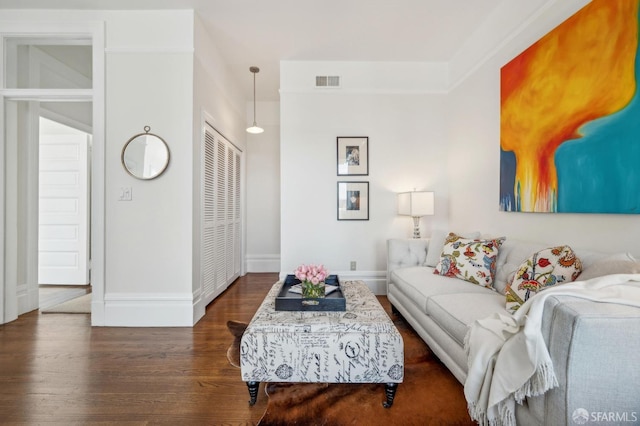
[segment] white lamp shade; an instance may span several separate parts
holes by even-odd
[[[253,126],[250,127],[246,129],[247,132],[253,134],[259,134],[263,132],[265,130],[256,125],[255,121],[253,125]]]
[[[419,217],[434,214],[434,192],[418,191],[414,191],[412,192],[398,193],[398,215],[405,215],[415,217]]]

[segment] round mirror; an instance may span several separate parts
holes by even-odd
[[[160,137],[149,132],[151,127],[145,126],[145,133],[137,134],[128,140],[123,149],[121,158],[123,166],[128,173],[134,177],[140,179],[147,180],[156,178],[164,172],[168,165],[170,156],[169,149],[165,141]]]

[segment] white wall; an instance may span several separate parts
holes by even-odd
[[[247,229],[246,254],[247,272],[280,272],[280,253],[281,249],[280,240],[280,130],[280,102],[257,102],[256,107],[257,122],[265,131],[258,135],[247,134],[247,153],[246,157],[247,177]],[[253,102],[248,102],[246,106],[247,127],[253,123]]]
[[[116,326],[189,326],[193,324],[192,242],[193,94],[194,11],[59,11],[21,10],[0,12],[0,20],[35,22],[44,24],[63,25],[68,22],[105,22],[106,90],[106,115],[94,120],[105,120],[105,211],[92,213],[105,215],[105,286],[94,294],[92,324]],[[126,173],[121,164],[120,156],[122,148],[130,137],[143,131],[144,126],[150,126],[152,131],[165,139],[171,151],[171,159],[167,171],[157,179],[149,181],[137,180]],[[133,201],[117,201],[121,187],[132,187]]]
[[[247,150],[245,126],[245,102],[242,94],[212,38],[206,31],[200,18],[196,14],[195,19],[194,38],[195,42],[192,132],[193,143],[192,148],[192,182],[191,187],[193,204],[192,215],[193,224],[192,235],[192,288],[194,303],[194,323],[204,315],[205,311],[204,301],[201,297],[203,286],[201,263],[202,226],[201,221],[201,197],[202,141],[204,120],[206,120],[220,133],[243,152],[243,159]],[[242,180],[246,180],[246,168]],[[247,191],[243,184],[241,192]]]
[[[115,325],[160,325],[139,323],[154,322],[159,319],[152,316],[133,318],[128,308],[144,312],[147,304],[161,304],[166,311],[167,325],[192,320],[179,317],[185,314],[184,303],[191,305],[191,232],[192,228],[191,207],[192,134],[191,130],[192,108],[192,59],[190,53],[151,53],[147,54],[111,53],[107,57],[106,77],[107,85],[106,169],[107,173],[106,198],[106,290],[105,295],[106,325]],[[137,180],[123,170],[120,158],[122,146],[133,134],[142,133],[144,126],[151,126],[151,132],[160,135],[167,143],[171,153],[170,163],[166,171],[156,179],[148,181]],[[117,201],[121,187],[132,187],[133,201]]]
[[[187,11],[153,12],[114,12],[106,15],[106,197],[106,240],[105,325],[192,325],[192,255],[191,234],[192,178],[193,12]],[[148,181],[137,180],[124,171],[120,159],[121,149],[130,137],[143,131],[145,125],[167,142],[171,155],[169,166],[159,178]],[[121,187],[132,187],[133,201],[117,201]],[[145,22],[144,31],[140,31],[140,22]]]
[[[640,238],[640,216],[634,215],[514,213],[499,211],[499,179],[500,127],[499,73],[500,67],[524,50],[532,43],[588,2],[574,0],[565,2],[550,2],[517,31],[506,36],[500,33],[501,26],[489,20],[481,30],[489,47],[484,49],[478,44],[479,37],[472,37],[476,44],[467,47],[474,51],[485,51],[485,56],[476,60],[482,64],[462,79],[448,96],[449,110],[449,179],[451,183],[451,227],[457,229],[480,229],[484,232],[496,235],[505,235],[509,238],[545,242],[552,244],[566,243],[577,247],[596,248],[605,251],[628,251],[639,257],[640,249],[637,242]],[[506,41],[496,50],[493,41],[498,35]],[[452,65],[462,67],[453,73],[462,76],[464,65],[460,61]],[[471,52],[461,51],[458,55],[460,59]]]
[[[201,287],[200,256],[200,174],[202,121],[205,116],[217,130],[246,154],[247,150],[246,120],[246,100],[215,43],[193,11],[81,11],[1,10],[0,20],[32,22],[62,26],[67,22],[105,22],[106,88],[106,116],[95,118],[106,121],[105,142],[105,226],[105,288],[94,290],[93,325],[158,326],[192,325],[205,313],[200,298]],[[262,197],[270,199],[272,204],[268,206],[269,230],[249,242],[257,254],[279,259],[279,204],[269,197],[279,197],[278,162],[279,126],[278,103],[265,106],[266,132],[263,139],[255,139],[255,168],[271,173],[268,187],[255,194],[258,210],[249,215],[259,221],[257,228],[264,224]],[[119,154],[126,141],[147,126],[166,140],[171,151],[171,160],[167,171],[155,181],[135,180],[123,170]],[[133,201],[117,201],[121,187],[132,187]],[[247,189],[243,184],[242,191],[245,197]],[[270,157],[266,163],[261,157]]]
[[[194,138],[199,137],[202,129],[200,120],[203,112],[209,115],[214,123],[210,123],[231,142],[242,151],[246,151],[245,114],[245,97],[236,82],[238,77],[233,75],[219,51],[212,36],[208,34],[200,17],[196,13],[195,20],[194,37],[195,41],[194,64]],[[247,78],[251,77],[247,69]]]
[[[446,66],[441,64],[335,62],[307,62],[283,61],[281,69],[281,276],[290,273],[299,263],[324,263],[332,273],[347,279],[362,279],[377,293],[383,293],[386,280],[386,239],[397,237],[411,237],[413,224],[410,218],[396,216],[396,193],[415,189],[436,191],[436,215],[422,220],[423,235],[429,235],[432,226],[446,226],[448,190],[446,179],[446,119],[444,90],[446,79]],[[369,176],[336,176],[336,140],[337,136],[369,136]],[[336,193],[338,181],[369,181],[369,221],[337,221]],[[342,79],[342,89],[314,89],[315,75],[339,75]],[[350,261],[357,261],[357,272],[349,271]]]

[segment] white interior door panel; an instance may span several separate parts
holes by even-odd
[[[89,216],[88,135],[43,135],[40,139],[39,162],[39,280],[39,284],[78,285],[89,285]]]

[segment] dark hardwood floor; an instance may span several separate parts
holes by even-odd
[[[237,280],[227,291],[208,306],[205,317],[192,328],[130,328],[90,327],[90,315],[76,314],[42,314],[36,311],[23,315],[13,322],[0,326],[0,425],[79,425],[102,424],[137,425],[158,424],[185,425],[231,425],[256,424],[266,408],[266,397],[261,386],[258,401],[254,407],[249,407],[247,386],[240,380],[240,370],[230,365],[226,358],[226,351],[233,339],[226,327],[227,319],[249,322],[271,285],[277,280],[277,274],[250,274]]]

